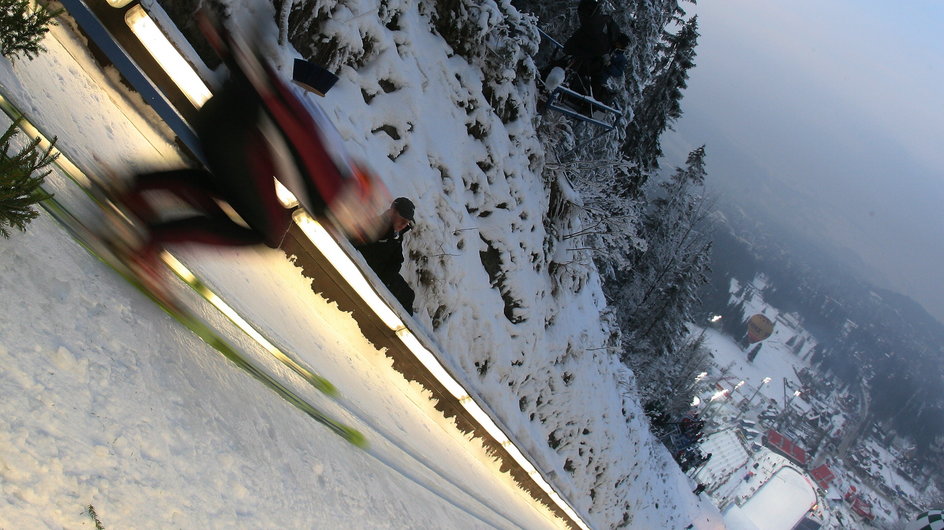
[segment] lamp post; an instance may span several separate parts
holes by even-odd
[[[720,402],[731,394],[730,390],[725,389],[717,392],[710,398],[708,407],[706,407],[706,413],[712,405],[716,405],[715,406],[710,415],[706,415],[704,421],[706,422],[714,417],[720,407]],[[718,402],[717,406],[714,402]]]
[[[727,396],[730,400],[731,403],[734,403],[734,395],[741,387],[745,385],[746,382],[744,380],[740,380],[733,388],[730,393],[727,394]]]
[[[696,344],[700,343],[708,329],[710,327],[717,329],[720,325],[719,322],[724,318],[720,315],[714,314],[709,316],[707,320],[708,326],[703,327],[701,331],[693,343]]]
[[[778,420],[777,424],[777,428],[781,429],[786,421],[790,405],[795,398],[801,395],[801,390],[795,390],[791,396],[785,401],[784,407]]]
[[[698,388],[699,384],[708,374],[705,370],[695,377],[693,382],[688,385],[685,389],[685,393],[693,395],[693,400],[690,406],[697,409],[697,407],[701,404],[702,400],[698,395]]]
[[[761,383],[755,390],[748,399],[744,407],[740,410],[735,419],[735,421],[741,417],[746,411],[750,406],[753,400],[756,396],[761,390],[763,386],[771,382],[772,378],[766,376],[761,382]]]

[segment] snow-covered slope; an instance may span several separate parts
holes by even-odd
[[[549,190],[543,171],[545,147],[536,133],[536,84],[513,77],[486,77],[477,58],[466,59],[454,53],[441,37],[430,31],[430,20],[409,3],[392,4],[397,13],[397,30],[389,30],[380,17],[370,15],[374,2],[347,2],[331,15],[343,19],[324,26],[325,37],[356,44],[367,34],[373,38],[372,56],[359,69],[342,68],[341,79],[326,101],[351,141],[360,145],[396,195],[412,196],[417,202],[417,227],[408,237],[407,279],[417,287],[417,319],[433,332],[451,362],[511,430],[581,513],[589,513],[592,524],[607,527],[623,523],[642,528],[686,526],[696,502],[684,477],[661,446],[649,435],[647,422],[633,395],[632,374],[609,353],[611,329],[601,317],[605,304],[596,272],[586,269],[586,281],[564,283],[553,272],[574,256],[554,251],[568,243],[548,236]],[[485,2],[474,15],[475,35],[499,34],[516,12],[504,3]],[[518,118],[505,124],[486,96],[496,85],[522,102]]]
[[[567,266],[566,242],[550,236],[549,190],[543,167],[545,147],[536,133],[536,87],[529,78],[496,67],[497,62],[459,56],[435,31],[436,5],[386,1],[379,11],[376,2],[356,0],[335,6],[321,33],[358,57],[356,67],[341,66],[340,81],[323,103],[352,150],[368,160],[396,195],[410,196],[417,205],[417,226],[407,239],[408,259],[404,276],[417,290],[417,320],[433,334],[455,370],[477,392],[552,481],[594,527],[683,528],[693,522],[698,527],[718,526],[718,512],[691,494],[691,484],[652,436],[634,393],[633,375],[609,353],[612,331],[602,315],[605,305],[597,276],[590,267],[573,276],[555,274]],[[143,388],[158,383],[152,395],[186,392],[165,385],[161,368],[122,364],[119,348],[107,348],[106,360],[86,361],[68,342],[84,335],[90,351],[97,351],[94,341],[115,332],[107,327],[87,328],[99,312],[114,309],[94,300],[94,293],[69,296],[80,276],[32,286],[39,305],[74,304],[77,328],[68,340],[52,329],[3,349],[4,358],[18,369],[5,371],[4,394],[42,401],[51,385],[40,384],[42,372],[27,369],[30,348],[40,357],[60,358],[65,366],[109,371],[129,369]],[[58,98],[56,71],[4,65],[4,86],[17,85],[19,97],[88,162],[94,154],[109,163],[174,164],[173,155],[145,148],[151,160],[140,163],[131,147],[102,155],[95,146],[140,141],[106,126],[92,129],[84,123],[104,119],[93,104],[72,106]],[[486,2],[462,12],[464,27],[488,45],[500,44],[506,63],[519,60],[530,42],[501,41],[509,23],[528,25],[507,3]],[[58,466],[55,446],[92,443],[82,434],[65,432],[61,437],[39,433],[45,448],[23,471],[7,462],[3,474],[19,477],[19,508],[77,495],[68,487],[49,498],[48,487],[23,476],[42,472],[42,461]],[[88,371],[77,380],[88,406],[75,408],[89,429],[100,403],[106,403],[113,431],[124,432],[135,409],[119,409],[134,389],[115,396]],[[267,463],[278,474],[298,475],[291,464],[312,432],[281,432],[281,421],[262,422],[262,430],[287,441]],[[50,414],[42,421],[7,425],[15,435],[5,460],[21,457],[35,431],[59,429],[69,421],[68,414]],[[207,496],[255,471],[254,465],[229,475],[190,473],[186,481]],[[213,279],[240,300],[252,300],[267,288],[230,270]],[[151,467],[179,457],[181,467],[207,457],[186,443],[175,450],[169,442],[154,465],[140,449],[127,449]],[[232,2],[234,21],[274,20],[275,13],[267,2]],[[55,254],[31,255],[5,252],[4,268],[28,275]],[[279,499],[249,514],[236,509],[231,516],[265,524],[268,510],[305,503],[305,493]],[[183,429],[192,441],[205,427],[196,420],[170,420],[146,433]],[[390,516],[393,525],[433,527],[437,514],[407,522],[378,507],[369,520],[381,521]],[[201,400],[199,377],[185,383],[187,399],[170,410],[179,415]],[[272,58],[287,72],[295,51],[275,46],[275,23],[269,32]],[[24,313],[21,321],[10,306],[3,321],[10,331],[21,331],[42,313]],[[239,396],[239,391],[217,388],[216,379],[231,378],[222,368],[211,368],[207,393]],[[358,496],[360,505],[345,513],[356,521],[378,504]],[[102,99],[92,82],[67,98]],[[318,482],[340,498],[351,494],[349,485]],[[57,467],[59,477],[94,476],[94,464],[82,472]],[[28,297],[20,283],[8,277],[3,292]],[[219,259],[220,253],[194,250],[187,255],[195,261]],[[128,321],[149,327],[144,316],[119,311]],[[516,111],[496,113],[492,104],[512,101]],[[217,425],[211,440],[223,444],[220,432],[241,427]],[[151,475],[126,472],[129,481],[149,481]],[[78,138],[94,129],[102,136],[80,144]],[[261,444],[263,439],[251,436],[230,442]],[[263,304],[260,320],[279,309]],[[210,414],[214,423],[227,423],[226,414]],[[227,457],[221,466],[240,466],[238,459]],[[252,255],[225,255],[226,259],[253,260]],[[312,311],[333,311],[327,304],[316,303]],[[344,522],[345,508],[338,508],[334,521]],[[106,454],[117,440],[101,440]],[[315,488],[307,475],[301,487]],[[344,475],[341,467],[326,476]]]

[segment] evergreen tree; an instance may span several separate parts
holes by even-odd
[[[698,36],[697,27],[697,15],[686,21],[675,35],[666,33],[666,43],[661,60],[657,63],[652,82],[646,86],[638,103],[634,108],[633,118],[626,128],[626,136],[623,145],[623,152],[643,169],[653,169],[658,167],[658,160],[662,155],[660,137],[682,114],[680,103],[683,96],[682,90],[687,87],[688,70],[694,66],[695,50]]]
[[[25,231],[27,224],[38,215],[33,205],[52,196],[39,188],[50,170],[41,171],[54,161],[57,155],[51,153],[53,145],[45,149],[39,148],[39,138],[35,138],[18,151],[11,147],[11,143],[16,137],[17,124],[13,123],[0,138],[0,233],[5,239],[10,237],[9,227]]]
[[[668,179],[659,185],[659,196],[652,201],[642,226],[646,247],[631,254],[630,266],[618,271],[616,279],[605,286],[612,303],[618,307],[624,340],[623,360],[634,369],[648,398],[667,402],[658,392],[667,392],[666,377],[674,378],[677,366],[689,364],[682,356],[686,350],[682,345],[699,299],[699,290],[708,277],[711,243],[702,229],[709,208],[702,194],[705,175],[704,147],[692,151],[684,168],[680,168]]]
[[[42,4],[28,0],[0,0],[0,54],[12,61],[19,55],[24,55],[28,60],[33,58],[43,49],[41,42],[48,30],[48,26],[62,10],[50,11]]]
[[[681,344],[678,354],[679,362],[665,364],[667,369],[666,378],[661,380],[666,382],[665,387],[666,411],[674,418],[678,418],[684,415],[691,407],[692,398],[696,395],[697,384],[696,379],[699,373],[706,371],[711,363],[709,350],[703,346],[705,338],[703,333],[696,338]]]
[[[722,312],[722,331],[728,335],[735,338],[740,337],[744,332],[744,326],[745,300],[739,299],[728,304]]]
[[[637,235],[638,227],[641,222],[641,201],[634,195],[620,176],[633,168],[621,160],[601,160],[584,162],[578,161],[566,163],[548,163],[545,167],[552,174],[558,174],[558,188],[569,186],[579,194],[560,192],[551,194],[551,211],[561,210],[555,201],[570,201],[570,207],[581,211],[581,222],[567,231],[560,232],[562,240],[567,241],[568,248],[590,251],[604,281],[612,279],[614,271],[628,266],[628,256],[643,243]]]
[[[763,344],[759,343],[751,349],[747,356],[747,361],[749,362],[753,362],[756,357],[761,349]]]

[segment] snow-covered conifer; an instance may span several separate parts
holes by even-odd
[[[34,208],[36,202],[52,197],[40,188],[49,170],[41,171],[56,159],[56,155],[51,155],[52,145],[45,149],[39,148],[39,138],[34,139],[25,146],[18,150],[10,144],[15,140],[17,133],[17,124],[13,123],[0,138],[0,235],[6,238],[10,237],[10,227],[25,231],[27,224],[39,215]]]
[[[611,302],[618,307],[624,338],[623,359],[636,371],[644,394],[648,391],[648,397],[664,402],[662,392],[671,393],[665,382],[673,378],[676,364],[684,363],[685,359],[678,358],[687,329],[687,323],[693,320],[692,312],[698,301],[698,291],[707,280],[711,243],[702,227],[711,209],[702,192],[705,177],[704,150],[702,146],[690,153],[685,167],[679,169],[668,179],[658,185],[659,195],[654,198],[642,224],[642,235],[647,244],[646,248],[630,256],[631,265],[617,272],[615,279],[606,286]]]
[[[697,27],[697,17],[693,17],[684,23],[677,34],[665,34],[666,45],[663,56],[655,70],[652,82],[646,86],[638,103],[634,108],[633,118],[626,128],[626,136],[623,146],[624,153],[641,167],[649,169],[658,167],[658,160],[662,154],[660,143],[660,137],[682,114],[680,103],[683,96],[682,90],[687,86],[688,70],[694,66],[695,50],[698,36]]]
[[[24,0],[0,0],[0,54],[12,60],[21,55],[31,59],[44,49],[40,43],[48,31],[48,26],[60,11],[50,11],[43,4]]]

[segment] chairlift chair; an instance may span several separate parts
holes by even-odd
[[[582,93],[565,86],[568,68],[564,68],[565,76],[561,83],[548,87],[549,91],[546,109],[559,112],[569,117],[595,125],[609,131],[615,128],[623,114],[622,110],[599,101],[593,97],[589,82],[582,83],[589,94]],[[562,52],[564,45],[539,28],[539,34],[555,48],[552,61]],[[589,112],[581,112],[581,108],[589,109]],[[612,117],[612,122],[605,120]]]

